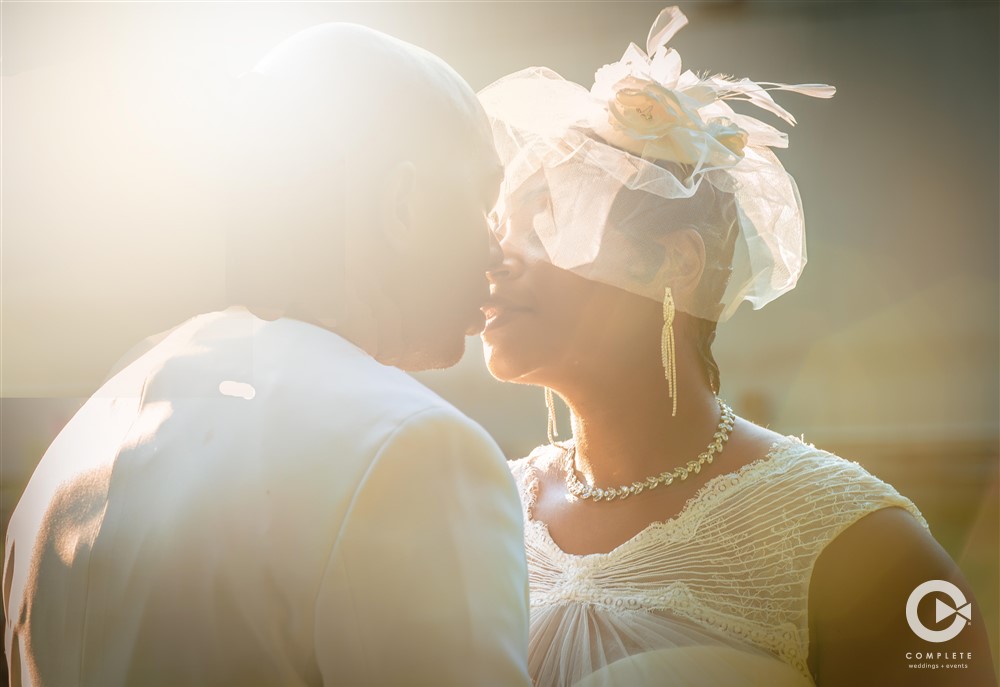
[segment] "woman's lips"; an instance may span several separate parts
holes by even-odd
[[[484,332],[488,332],[503,326],[514,320],[520,315],[524,313],[529,312],[528,308],[521,307],[505,301],[492,299],[481,309],[486,319]]]

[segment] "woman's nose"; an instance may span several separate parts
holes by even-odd
[[[487,272],[491,272],[500,268],[504,259],[504,254],[498,238],[495,232],[489,230],[489,251],[487,268]]]
[[[500,280],[515,278],[523,272],[524,266],[524,261],[519,251],[510,239],[506,238],[501,242],[494,236],[491,243],[490,266],[487,271],[487,277],[490,282],[495,283]]]

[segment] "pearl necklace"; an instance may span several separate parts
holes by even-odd
[[[575,446],[566,454],[565,465],[566,476],[565,481],[569,492],[576,497],[582,499],[591,498],[595,501],[620,499],[656,488],[661,485],[669,486],[676,480],[686,480],[689,475],[698,473],[704,464],[711,464],[715,455],[721,452],[728,439],[734,423],[735,415],[730,407],[722,399],[716,398],[722,414],[711,444],[694,460],[688,462],[685,467],[679,467],[628,485],[611,488],[597,488],[583,484],[576,476],[574,464]]]

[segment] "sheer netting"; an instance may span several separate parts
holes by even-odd
[[[734,111],[729,103],[739,101],[775,115],[791,126],[795,117],[771,98],[770,91],[792,92],[811,97],[831,98],[836,89],[826,84],[788,84],[702,75],[683,69],[680,55],[666,44],[688,21],[678,7],[668,7],[653,21],[645,51],[631,43],[619,61],[599,68],[589,89],[543,67],[531,67],[503,77],[479,92],[479,99],[488,115],[505,176],[493,219],[499,231],[528,196],[541,192],[549,198],[548,206],[536,214],[529,242],[516,239],[522,251],[540,247],[539,257],[560,268],[662,302],[666,288],[677,288],[678,271],[668,237],[681,230],[695,230],[704,243],[704,269],[696,292],[675,298],[676,309],[712,322],[728,319],[744,299],[758,309],[793,288],[806,262],[803,209],[796,184],[771,149],[788,147],[788,135],[754,117]]]
[[[832,539],[861,517],[884,507],[900,507],[910,512],[924,527],[928,525],[914,503],[858,465],[789,436],[774,444],[766,456],[731,473],[711,478],[688,502],[676,518],[652,524],[610,552],[582,556],[564,553],[553,541],[545,524],[532,518],[539,473],[548,470],[564,453],[560,446],[541,446],[527,457],[510,464],[523,500],[531,605],[529,670],[537,687],[572,685],[670,685],[724,687],[728,685],[808,686],[814,683],[807,666],[809,581],[816,558]]]

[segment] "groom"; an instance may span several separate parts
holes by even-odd
[[[470,87],[442,61],[425,51],[360,26],[329,24],[305,31],[284,42],[240,82],[239,104],[225,124],[226,167],[215,175],[226,189],[230,310],[201,315],[179,325],[107,382],[70,421],[39,464],[11,520],[4,564],[5,641],[13,685],[270,685],[526,685],[527,595],[519,500],[501,452],[481,428],[401,371],[452,365],[462,354],[465,334],[478,332],[483,322],[479,308],[488,293],[485,273],[499,248],[490,241],[485,216],[495,199],[501,175],[487,122]]]

